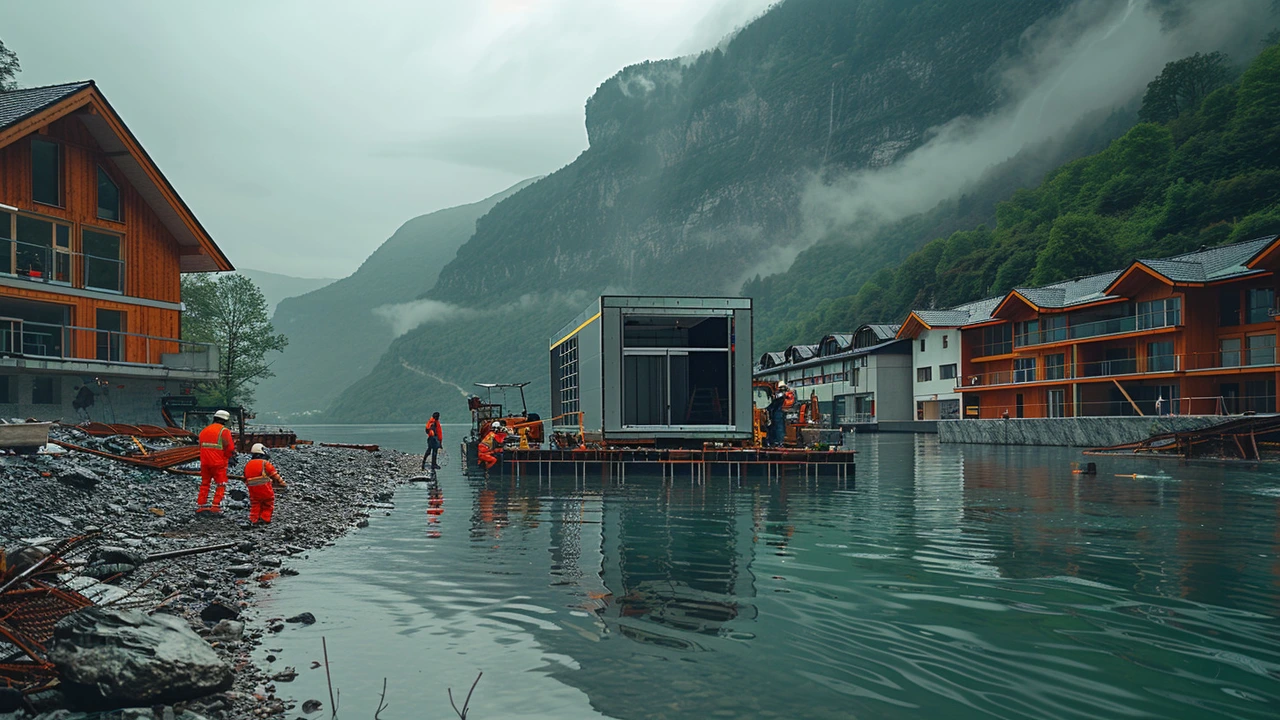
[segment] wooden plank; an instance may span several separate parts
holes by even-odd
[[[1135,401],[1130,396],[1117,379],[1113,379],[1113,382],[1132,406],[1139,416],[1145,416]]]

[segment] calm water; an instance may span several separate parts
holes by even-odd
[[[396,497],[396,511],[296,565],[304,575],[282,582],[266,601],[273,615],[312,610],[321,622],[306,628],[292,626],[266,644],[303,674],[285,692],[329,702],[322,670],[308,670],[326,636],[343,717],[371,717],[385,676],[390,718],[449,718],[446,687],[463,693],[482,669],[470,717],[621,718],[811,718],[1280,717],[1280,473],[1102,460],[1096,479],[1071,475],[1075,451],[939,445],[931,436],[863,436],[856,483],[710,479],[704,486],[629,475],[625,485],[563,476],[549,481],[465,480],[454,462],[441,473],[443,505],[432,507],[426,486],[406,486]],[[418,450],[421,427],[368,429],[389,445]],[[300,432],[318,439],[367,440],[347,427]],[[1120,472],[1152,475],[1136,479],[1113,477]],[[456,457],[457,427],[448,442]]]

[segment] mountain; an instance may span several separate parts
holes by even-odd
[[[573,163],[508,198],[477,223],[476,231],[423,299],[448,305],[448,311],[397,338],[370,374],[343,392],[326,415],[335,421],[417,420],[434,409],[455,420],[466,417],[458,395],[474,381],[533,380],[529,396],[541,407],[547,394],[546,337],[581,309],[587,298],[608,288],[654,294],[731,294],[759,263],[803,233],[802,194],[814,174],[888,165],[928,140],[930,130],[963,116],[982,116],[1000,106],[1008,91],[994,68],[1020,52],[1027,30],[1068,6],[1067,0],[788,0],[777,5],[718,48],[694,57],[644,63],[626,68],[602,84],[587,102],[585,119],[590,145]]]
[[[333,278],[302,278],[258,270],[241,268],[238,272],[252,280],[262,292],[267,302],[269,314],[274,314],[276,308],[280,301],[316,290],[335,282]]]
[[[968,228],[936,239],[894,267],[881,270],[855,292],[831,298],[808,311],[794,326],[795,334],[779,336],[772,348],[779,349],[789,342],[813,342],[823,333],[816,328],[847,328],[861,322],[900,320],[912,309],[943,308],[1007,292],[1013,288],[1046,284],[1121,267],[1138,258],[1157,258],[1280,233],[1280,127],[1274,120],[1280,112],[1280,47],[1272,45],[1255,58],[1235,83],[1227,83],[1164,123],[1139,123],[1099,153],[1062,165],[1035,188],[1018,191],[998,206],[994,224]],[[818,266],[818,259],[800,259],[796,271]]]
[[[369,372],[395,336],[393,321],[374,312],[378,308],[414,300],[433,286],[442,268],[452,260],[458,248],[474,234],[477,219],[489,212],[498,202],[534,182],[527,180],[484,200],[423,215],[406,222],[351,275],[319,289],[281,301],[272,320],[275,329],[290,338],[286,351],[274,358],[272,369],[277,374],[257,387],[257,404],[264,416],[270,414],[286,419],[300,414],[320,411],[353,382]]]

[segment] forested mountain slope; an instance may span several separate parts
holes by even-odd
[[[289,338],[288,348],[273,360],[274,377],[263,382],[257,390],[258,406],[265,415],[288,417],[294,413],[322,411],[346,387],[369,372],[396,335],[392,321],[375,313],[376,308],[413,300],[433,286],[441,270],[475,231],[476,221],[502,199],[534,182],[530,179],[482,201],[420,216],[403,224],[352,275],[307,294],[281,301],[273,318],[273,326]]]

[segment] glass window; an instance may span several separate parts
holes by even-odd
[[[16,376],[8,375],[2,375],[0,378],[0,404],[15,404],[18,402],[16,388]]]
[[[939,375],[940,379],[954,379],[957,374],[957,364],[947,364],[939,366]]]
[[[942,346],[944,349],[948,348],[948,335],[944,334],[941,339],[942,342]]]
[[[1036,358],[1018,358],[1014,360],[1014,382],[1034,382],[1036,379]]]
[[[115,221],[121,221],[121,205],[119,189],[117,185],[102,167],[97,167],[97,217]]]
[[[33,200],[38,203],[53,205],[61,205],[61,159],[60,146],[56,143],[45,140],[34,139],[31,146],[32,190]]]
[[[917,382],[930,382],[932,379],[932,366],[917,368]]]
[[[1275,363],[1275,355],[1276,337],[1273,333],[1263,335],[1252,335],[1247,337],[1247,365],[1270,365]]]
[[[624,319],[623,342],[624,347],[686,348],[728,348],[730,344],[729,318],[724,316],[706,317],[625,315]]]
[[[1170,341],[1147,343],[1147,372],[1168,372],[1177,370],[1177,359],[1174,353],[1174,343]]]
[[[925,338],[921,338],[919,341],[920,352],[925,352],[926,348],[926,342]]]
[[[1220,367],[1236,367],[1240,366],[1241,338],[1224,338],[1220,340]]]
[[[1235,326],[1240,324],[1240,310],[1241,306],[1240,297],[1240,292],[1236,289],[1225,289],[1220,292],[1219,299],[1219,311],[1220,317],[1219,322],[1220,326],[1227,327]]]
[[[1247,321],[1250,324],[1267,322],[1271,320],[1271,312],[1274,305],[1275,291],[1271,288],[1255,288],[1247,291],[1248,302]]]
[[[124,312],[102,309],[96,309],[96,356],[98,360],[116,362],[123,361],[125,318]]]
[[[988,356],[1012,353],[1012,326],[1007,324],[983,328],[983,343],[979,351],[979,356]]]
[[[1045,378],[1048,380],[1055,380],[1064,379],[1065,375],[1065,354],[1059,353],[1060,354],[1049,355],[1045,357]]]
[[[39,405],[50,405],[57,404],[57,387],[56,378],[50,377],[34,377],[32,383],[32,404]]]
[[[18,215],[16,221],[17,239],[15,256],[16,266],[16,274],[38,280],[45,279],[52,264],[52,249],[55,224],[49,221],[23,215]]]
[[[1181,297],[1172,297],[1159,300],[1140,302],[1137,306],[1137,328],[1140,330],[1175,326],[1180,324]]]
[[[1245,382],[1244,400],[1245,410],[1261,413],[1270,413],[1275,412],[1275,382],[1273,378],[1267,380],[1251,381]]]
[[[124,266],[121,253],[121,238],[117,235],[89,230],[84,230],[82,235],[85,271],[85,287],[116,292],[124,292]]]
[[[1015,341],[1015,346],[1022,346],[1038,344],[1041,342],[1039,335],[1039,320],[1022,321],[1016,324]]]

